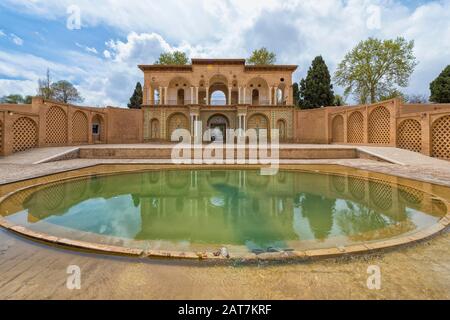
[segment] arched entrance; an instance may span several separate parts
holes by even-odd
[[[212,116],[208,119],[207,126],[211,131],[211,141],[225,142],[226,140],[226,131],[229,127],[229,122],[227,117],[221,114],[217,114]]]
[[[228,79],[224,75],[218,74],[210,78],[209,83],[209,95],[208,100],[210,105],[227,105],[230,98],[228,96],[229,92],[228,83]]]
[[[104,122],[103,117],[97,114],[92,118],[92,141],[95,143],[104,143],[105,141],[105,137]]]

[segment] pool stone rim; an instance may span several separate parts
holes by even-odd
[[[218,261],[286,261],[291,260],[304,261],[320,259],[336,258],[368,254],[384,251],[418,243],[432,238],[450,227],[450,210],[447,204],[447,214],[439,220],[436,224],[409,234],[390,239],[361,244],[357,244],[339,247],[289,251],[269,252],[258,254],[250,252],[242,255],[229,257],[217,256],[210,252],[155,250],[124,247],[69,239],[34,231],[22,226],[15,224],[0,216],[0,227],[16,234],[39,242],[75,250],[84,250],[95,253],[143,258]],[[101,174],[89,173],[75,175],[52,181],[46,181],[25,186],[0,196],[0,204],[14,194],[27,189],[54,183],[80,179],[95,175],[108,175],[123,174],[144,171],[137,168],[143,165],[99,164],[91,166],[32,178],[9,183],[7,185],[22,183],[67,173],[74,173],[83,169],[93,169],[98,167],[119,166],[128,166],[136,168],[129,170],[109,171]],[[262,168],[257,165],[252,166],[220,165],[202,166],[188,165],[181,168],[185,170],[249,170]],[[293,171],[315,172],[319,170],[304,169],[306,167],[341,167],[370,173],[370,170],[354,168],[341,165],[328,165],[280,165],[280,170]],[[162,169],[182,170],[172,165],[144,165],[146,171],[158,171]],[[394,173],[390,175],[374,172],[382,176],[396,177]],[[410,178],[402,178],[411,181],[424,182],[420,180]],[[369,179],[365,176],[351,175],[358,178]],[[329,174],[340,175],[324,171],[323,174]],[[447,199],[441,199],[448,203]],[[371,177],[372,180],[378,180]]]

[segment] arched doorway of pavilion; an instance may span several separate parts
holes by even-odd
[[[218,74],[214,76],[209,80],[209,95],[208,100],[210,105],[227,105],[230,99],[229,94],[229,90],[228,79],[224,75]]]
[[[215,114],[208,119],[207,126],[211,131],[210,137],[210,141],[213,142],[226,142],[226,131],[229,127],[229,122],[227,117],[221,114]]]

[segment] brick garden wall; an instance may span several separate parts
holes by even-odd
[[[375,104],[355,106],[337,107],[328,107],[315,110],[297,110],[296,141],[302,143],[308,143],[312,142],[326,144],[330,143],[341,144],[389,146],[402,148],[438,158],[450,159],[450,104],[403,104],[401,100],[395,99]]]
[[[113,108],[103,108],[81,107],[44,100],[40,98],[34,98],[31,105],[0,105],[0,156],[8,155],[14,153],[38,147],[81,145],[99,143],[137,143],[142,141],[142,124],[143,120],[141,110],[132,110]],[[92,134],[92,127],[96,123],[99,129],[98,134]]]

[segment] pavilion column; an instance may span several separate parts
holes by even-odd
[[[273,91],[273,87],[269,87],[269,105],[272,105],[273,103],[272,97]]]
[[[191,100],[191,104],[194,104],[194,87],[192,87],[190,88]]]
[[[199,104],[199,87],[195,87],[195,92],[196,90],[195,97],[196,97],[195,102],[197,104]]]
[[[229,87],[228,90],[228,105],[231,105],[231,102],[232,98],[231,100],[232,91],[232,87]]]
[[[168,103],[168,87],[164,87],[164,104],[167,105]]]
[[[241,104],[241,87],[238,87],[238,104]]]
[[[209,87],[206,87],[206,91],[205,104],[208,105],[209,105]]]
[[[148,91],[149,91],[148,94],[148,104],[152,104],[154,99],[154,90],[152,86],[149,86]]]
[[[163,104],[163,91],[162,87],[159,87],[159,100],[158,104],[161,105]]]
[[[246,87],[244,87],[243,90],[243,104],[246,104]]]

